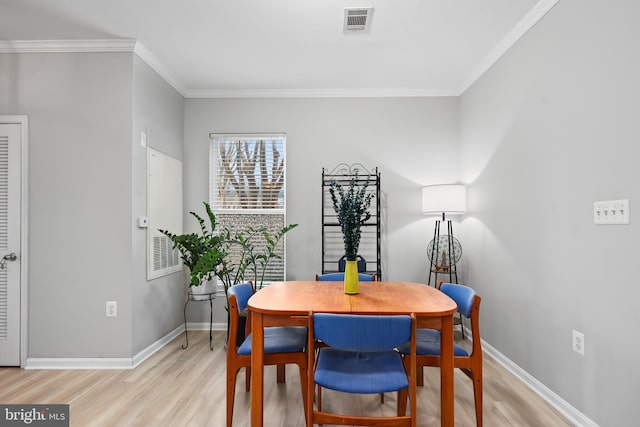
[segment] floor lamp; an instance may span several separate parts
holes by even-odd
[[[441,219],[436,220],[433,240],[428,246],[427,251],[429,262],[429,268],[428,285],[430,285],[432,274],[434,275],[434,286],[436,286],[438,274],[449,274],[449,283],[458,283],[457,270],[456,264],[461,256],[461,246],[453,235],[452,222],[446,216],[465,214],[466,207],[466,188],[462,185],[447,185],[426,186],[422,188],[422,210],[424,215],[441,215]],[[461,325],[461,332],[464,340],[464,326],[461,318],[455,319],[455,323]],[[446,222],[447,230],[446,234],[440,234],[441,223]]]
[[[426,215],[441,215],[441,219],[436,220],[433,239],[427,248],[431,255],[430,260],[428,284],[430,285],[432,274],[434,275],[434,286],[437,284],[437,274],[449,274],[449,282],[458,283],[456,264],[461,255],[461,247],[458,241],[453,237],[452,222],[446,216],[465,214],[466,207],[466,189],[463,185],[451,184],[426,186],[422,188],[422,212]],[[445,235],[440,232],[441,226],[446,221],[447,230]]]

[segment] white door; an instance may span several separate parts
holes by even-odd
[[[21,279],[20,269],[21,217],[20,208],[21,164],[22,124],[2,124],[0,116],[0,366],[20,366],[20,303]]]

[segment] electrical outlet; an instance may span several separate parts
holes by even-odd
[[[585,346],[584,341],[584,334],[575,330],[573,330],[572,341],[573,350],[579,354],[583,356],[585,355],[584,351]]]
[[[107,301],[106,304],[106,317],[117,317],[117,302],[115,301]]]

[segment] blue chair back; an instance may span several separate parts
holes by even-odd
[[[383,316],[316,313],[313,317],[313,331],[316,339],[321,340],[328,345],[335,348],[346,350],[373,351],[379,351],[392,349],[411,339],[411,317],[406,315]]]
[[[448,283],[443,283],[440,288],[440,290],[456,302],[458,308],[458,312],[468,318],[470,317],[472,306],[476,292],[471,288],[464,285]]]
[[[248,302],[249,298],[253,295],[253,286],[249,283],[242,283],[230,287],[227,291],[228,295],[235,295],[237,300],[238,310],[240,312],[244,310],[248,307]]]
[[[344,275],[343,271],[338,273],[329,273],[325,274],[317,275],[317,281],[344,281]],[[374,276],[369,274],[358,273],[359,281],[374,281]]]

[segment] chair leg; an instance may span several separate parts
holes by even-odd
[[[319,384],[317,387],[317,408],[319,412],[322,411],[322,396],[321,387]]]
[[[405,416],[406,414],[407,401],[408,397],[408,393],[407,389],[404,389],[397,392],[397,397],[398,401],[397,408],[397,416]]]
[[[424,386],[424,371],[423,366],[418,366],[416,372],[417,376],[416,380],[417,382],[417,386]]]
[[[250,391],[251,379],[251,368],[249,367],[245,367],[245,392],[249,392]]]
[[[299,366],[300,380],[302,392],[302,397],[304,409],[305,417],[305,421],[307,418],[307,400],[309,399],[308,392],[308,386],[307,369],[306,365],[301,364],[297,366]]]
[[[278,364],[277,367],[277,383],[285,383],[286,372],[285,369],[285,364]]]
[[[476,420],[477,427],[483,427],[483,386],[482,369],[478,370],[474,370],[472,379],[473,383]]]
[[[227,427],[231,427],[232,425],[235,393],[236,378],[240,368],[231,368],[227,367],[227,380],[226,401],[227,405],[226,410],[226,423]]]

